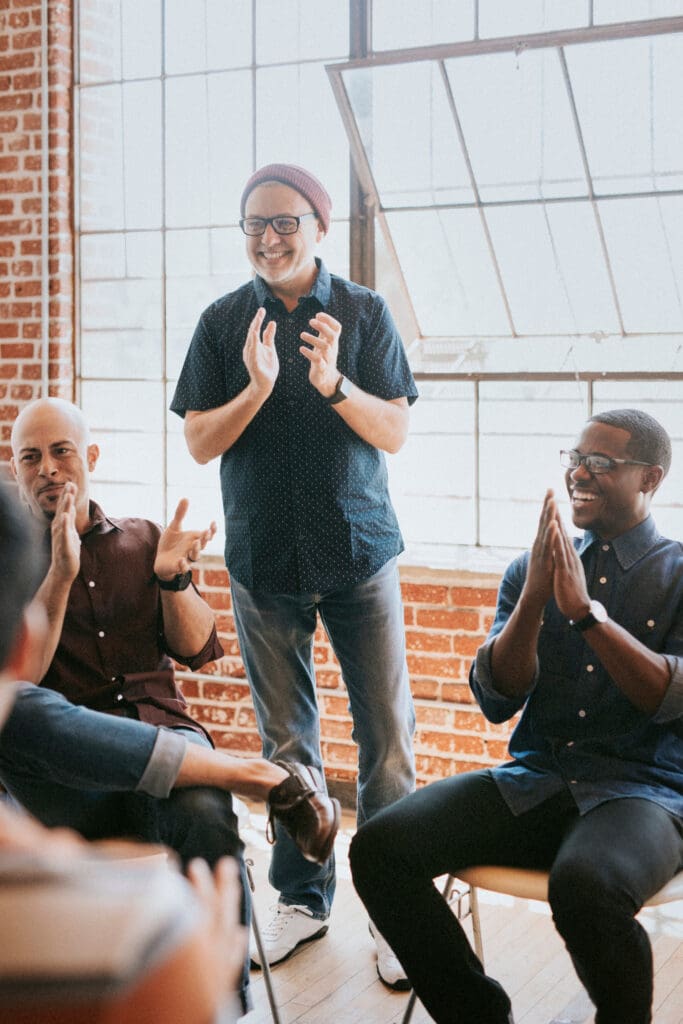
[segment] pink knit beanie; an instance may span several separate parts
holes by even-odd
[[[332,203],[329,194],[320,181],[309,172],[296,165],[275,163],[267,165],[253,173],[247,182],[242,195],[240,205],[241,216],[244,217],[247,198],[254,188],[263,183],[275,181],[289,186],[306,198],[314,209],[325,232],[329,229],[331,207]]]

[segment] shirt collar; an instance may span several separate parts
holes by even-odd
[[[300,301],[306,299],[315,299],[323,309],[329,303],[331,288],[331,279],[329,271],[323,261],[316,257],[315,261],[318,271],[316,278],[311,289],[307,295],[300,297]],[[256,275],[253,281],[253,285],[258,303],[262,307],[267,301],[274,302],[280,301],[274,295],[266,283],[260,276]]]
[[[660,539],[660,535],[652,516],[648,514],[648,517],[635,527],[623,534],[610,541],[622,570],[628,570],[654,547]],[[578,552],[580,556],[593,544],[600,541],[600,537],[592,531],[587,530],[580,542]]]
[[[89,506],[90,524],[83,534],[84,536],[92,532],[107,533],[113,530],[120,530],[119,526],[109,519],[98,504],[91,500]]]

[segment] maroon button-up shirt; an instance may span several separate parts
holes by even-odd
[[[126,714],[155,725],[188,727],[207,736],[206,731],[187,714],[187,705],[176,682],[171,656],[194,670],[221,656],[223,652],[214,627],[203,648],[191,658],[182,657],[170,649],[165,637],[160,594],[153,569],[161,529],[156,524],[141,518],[109,519],[95,502],[90,503],[91,526],[81,537],[80,570],[71,588],[60,641],[53,660],[41,684],[65,695],[71,702],[104,712]]]

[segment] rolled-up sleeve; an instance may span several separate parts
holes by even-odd
[[[653,719],[654,723],[662,724],[683,718],[683,657],[666,654],[664,656],[670,670],[670,682],[663,700]]]
[[[499,693],[496,689],[493,682],[491,660],[495,637],[490,636],[478,650],[470,672],[470,685],[473,693],[483,713],[488,720],[494,723],[500,723],[508,720],[516,714],[525,703],[529,694],[525,695],[521,698],[510,699]],[[534,680],[529,693],[533,690],[538,678],[538,660]]]
[[[156,798],[167,798],[173,788],[186,752],[187,742],[186,738],[177,731],[169,729],[159,728],[153,748],[145,769],[136,787],[136,791],[144,793]]]
[[[215,623],[210,634],[201,650],[192,656],[180,655],[172,650],[165,644],[166,653],[177,662],[195,671],[199,669],[209,662],[219,659],[225,653],[219,640]]]

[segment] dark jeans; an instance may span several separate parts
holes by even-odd
[[[421,1001],[437,1024],[506,1024],[512,1004],[500,984],[485,974],[459,923],[432,882],[435,877],[482,863],[550,870],[549,898],[555,925],[564,940],[578,974],[597,1008],[596,1024],[647,1024],[651,1021],[652,959],[649,938],[634,917],[645,901],[674,876],[683,864],[683,824],[651,801],[631,798],[615,799],[580,816],[568,790],[520,816],[512,815],[488,771],[469,773],[432,784],[380,812],[361,828],[352,842],[350,856],[354,883],[372,918],[398,956]]]

